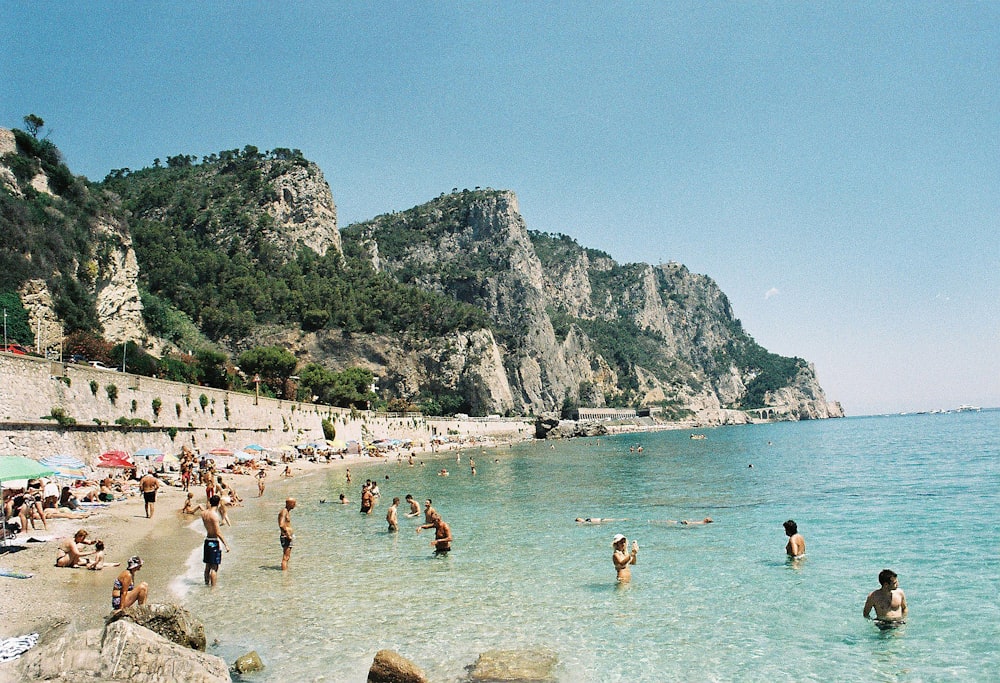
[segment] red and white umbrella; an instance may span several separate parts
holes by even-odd
[[[101,455],[97,464],[98,467],[115,468],[130,468],[135,465],[127,452],[119,450],[111,450]]]

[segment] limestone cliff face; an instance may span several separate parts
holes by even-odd
[[[336,207],[329,187],[319,167],[312,163],[301,164],[290,166],[277,164],[273,161],[265,161],[264,166],[265,174],[270,178],[276,192],[276,198],[264,205],[263,210],[274,219],[274,227],[269,233],[270,238],[282,247],[284,252],[290,256],[300,243],[322,256],[330,247],[341,252],[341,241],[337,223]]]
[[[567,238],[532,235],[519,213],[515,194],[504,191],[476,191],[447,196],[406,213],[380,217],[358,227],[358,234],[382,270],[408,278],[409,282],[484,308],[496,324],[497,336],[481,337],[482,345],[495,344],[495,350],[478,355],[493,358],[486,373],[465,376],[465,385],[476,398],[476,410],[503,413],[507,406],[496,369],[502,364],[516,409],[537,414],[559,408],[566,399],[597,407],[618,395],[639,403],[665,405],[711,424],[735,424],[757,419],[803,419],[838,416],[838,409],[828,404],[811,367],[801,361],[785,387],[766,393],[765,404],[777,408],[769,413],[747,413],[739,408],[762,370],[746,359],[750,349],[767,356],[743,331],[725,295],[709,277],[692,273],[681,264],[617,264],[608,255],[580,247]],[[452,370],[465,362],[450,363],[453,348],[442,348],[425,371],[459,377]],[[426,379],[413,372],[395,386],[404,395],[413,395]],[[611,361],[604,354],[611,344],[628,351],[628,358]],[[387,237],[397,230],[408,231],[405,246]],[[494,388],[479,390],[487,376],[492,378]],[[622,337],[637,337],[634,349]]]
[[[127,222],[115,199],[101,194],[94,195],[82,184],[60,197],[54,193],[45,165],[36,163],[37,173],[22,185],[9,167],[0,162],[0,185],[16,200],[28,201],[33,192],[48,195],[45,211],[50,222],[39,228],[47,232],[58,233],[68,225],[77,227],[84,225],[85,241],[81,250],[74,254],[69,262],[56,263],[43,248],[36,270],[39,276],[26,279],[18,290],[32,328],[39,337],[39,347],[58,349],[64,334],[63,321],[58,317],[48,280],[61,275],[75,276],[94,299],[98,321],[103,328],[105,338],[113,343],[131,341],[142,344],[148,336],[142,315],[142,307],[137,286],[139,269]],[[11,130],[0,129],[0,156],[18,153],[16,138]],[[102,207],[88,212],[80,211],[78,204],[85,202]],[[30,262],[35,263],[32,239],[24,247]],[[74,239],[57,233],[51,238],[58,243]],[[64,176],[59,182],[64,186],[67,182]]]
[[[97,275],[92,286],[96,296],[97,312],[106,339],[114,343],[135,342],[141,346],[148,335],[142,314],[143,310],[138,288],[139,267],[126,224],[113,216],[102,216],[93,227],[98,244],[107,245],[104,254],[94,254]]]

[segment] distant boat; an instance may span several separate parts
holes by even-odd
[[[703,440],[707,437],[703,434],[691,434],[689,438],[693,440]]]
[[[979,412],[982,408],[968,404],[963,404],[958,407],[954,412]]]

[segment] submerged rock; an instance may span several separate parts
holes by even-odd
[[[428,683],[426,676],[421,669],[404,657],[391,650],[384,649],[377,652],[372,663],[367,679],[369,683]]]
[[[509,683],[550,683],[556,680],[553,670],[559,660],[555,653],[545,649],[531,649],[529,650],[492,650],[482,653],[471,667],[469,680],[474,682]]]
[[[264,665],[256,651],[250,651],[237,659],[233,667],[235,671],[241,674],[264,670]]]

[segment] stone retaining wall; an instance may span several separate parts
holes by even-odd
[[[280,400],[163,380],[0,352],[0,454],[36,457],[66,452],[93,463],[104,450],[120,449],[132,452],[144,447],[153,447],[176,453],[185,443],[204,452],[221,446],[236,451],[253,442],[269,448],[306,441],[322,441],[322,419],[335,423],[337,439],[369,442],[381,438],[409,439],[427,444],[433,436],[488,436],[513,439],[532,433],[529,423],[518,420],[482,421],[426,418],[421,416],[390,417],[314,404]],[[57,408],[77,423],[67,427],[42,417],[49,415]],[[148,420],[150,427],[125,428],[114,423],[120,418]],[[109,396],[108,387],[113,385],[118,395],[113,402]],[[157,415],[152,405],[157,398],[161,407]]]

